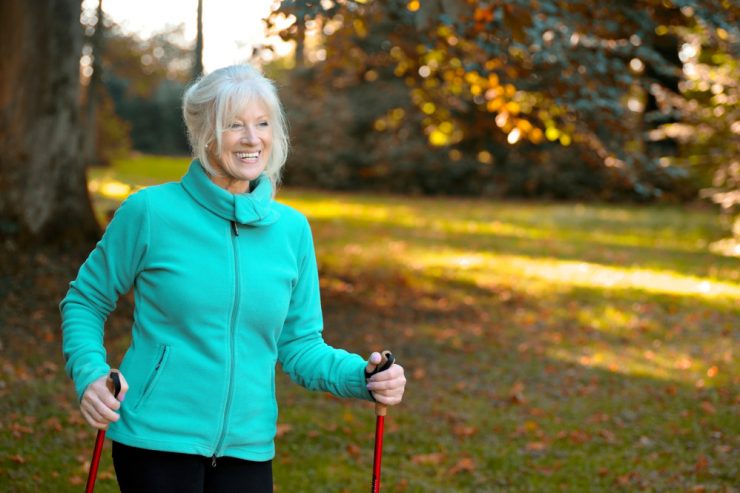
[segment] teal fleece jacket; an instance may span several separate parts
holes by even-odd
[[[274,372],[278,361],[294,381],[309,389],[327,391],[337,396],[373,400],[365,385],[363,357],[327,345],[322,338],[322,318],[317,268],[311,232],[306,218],[294,209],[274,201],[272,184],[262,175],[250,193],[234,195],[212,183],[196,159],[180,182],[150,187],[131,195],[118,209],[99,243],[87,258],[60,305],[66,371],[73,379],[79,399],[89,384],[110,371],[103,343],[104,323],[120,297],[133,287],[135,303],[131,343],[119,368],[131,387],[120,409],[120,419],[109,427],[108,437],[124,444],[141,448],[218,457],[228,456],[257,461],[273,459],[277,414]]]

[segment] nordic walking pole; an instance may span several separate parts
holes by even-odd
[[[105,439],[105,430],[98,430],[88,477],[86,485],[85,493],[91,493],[93,492],[98,470],[101,454]],[[120,377],[117,371],[111,371],[109,378],[112,381],[114,397],[117,397],[121,389]]]
[[[379,493],[380,489],[381,466],[384,424],[384,419],[387,413],[387,406],[383,404],[376,402],[375,406],[376,422],[375,442],[374,453],[371,493]],[[374,370],[365,376],[368,377],[385,370],[391,367],[395,360],[393,355],[389,350],[384,350],[381,354],[381,360]]]

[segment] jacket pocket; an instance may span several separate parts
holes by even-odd
[[[156,386],[158,380],[163,371],[170,353],[170,347],[166,345],[160,345],[156,355],[156,357],[153,368],[145,381],[141,396],[140,398],[132,410],[134,411],[140,408],[141,406],[148,398],[152,393]]]

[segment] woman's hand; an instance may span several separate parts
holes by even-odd
[[[389,405],[396,405],[400,403],[404,393],[406,381],[403,367],[394,363],[390,368],[373,375],[367,380],[367,387],[372,393],[376,401],[382,404]],[[380,353],[374,351],[368,360],[368,364],[365,370],[369,373],[373,371],[382,360]]]
[[[110,422],[114,422],[118,420],[120,416],[115,412],[119,409],[122,402],[128,389],[128,385],[123,375],[116,370],[112,370],[117,372],[120,378],[121,390],[117,400],[111,389],[112,383],[108,375],[99,378],[88,385],[83,395],[80,406],[81,412],[86,421],[95,428],[102,430],[106,430]]]

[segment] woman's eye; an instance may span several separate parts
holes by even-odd
[[[269,126],[269,122],[265,121],[259,123],[259,126],[263,127],[267,127]]]
[[[232,123],[227,127],[232,130],[237,130],[243,128],[243,124],[236,122],[234,123]]]

